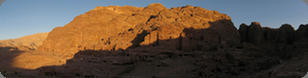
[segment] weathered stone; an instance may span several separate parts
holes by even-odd
[[[249,29],[248,25],[244,24],[241,24],[239,28],[239,32],[241,36],[241,42],[246,42],[248,38],[248,27]]]
[[[279,38],[278,42],[281,43],[293,44],[293,43],[295,40],[295,30],[291,25],[287,24],[283,24],[279,29],[279,36],[278,40]]]
[[[302,41],[308,41],[308,24],[304,25],[302,23],[302,26],[301,24],[296,32],[296,41],[302,42],[300,41],[304,42]]]
[[[163,47],[163,49],[172,50],[178,49],[179,41],[164,41],[167,40],[178,39],[180,36],[184,38],[181,41],[182,48],[189,51],[192,50],[196,50],[198,44],[200,50],[200,46],[209,46],[209,44],[218,45],[222,45],[235,44],[239,42],[239,34],[231,21],[230,17],[224,14],[219,13],[216,11],[211,11],[198,7],[189,6],[174,8],[169,9],[160,4],[152,4],[147,7],[143,8],[137,7],[125,6],[121,7],[117,6],[102,7],[98,7],[86,13],[76,17],[72,22],[63,27],[58,27],[53,30],[40,48],[43,52],[53,52],[65,54],[73,54],[78,51],[87,49],[94,50],[117,50],[122,49],[135,48],[139,46],[145,46],[152,45],[155,47]],[[200,30],[200,32],[190,32],[189,30]],[[202,41],[205,43],[198,43]],[[188,29],[188,31],[184,30]]]
[[[292,26],[288,24],[284,24],[278,29],[271,28],[267,27],[263,27],[257,22],[252,22],[250,26],[248,26],[245,24],[240,25],[239,31],[241,36],[241,40],[242,42],[246,42],[256,44],[268,43],[273,44],[294,44],[292,43],[296,40],[295,37],[296,32],[295,30]]]
[[[262,28],[260,24],[261,23],[256,22],[252,22],[248,29],[247,34],[248,34],[248,38],[247,41],[255,44],[260,44],[262,42],[263,36],[262,32]]]

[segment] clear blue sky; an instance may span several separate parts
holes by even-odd
[[[142,7],[146,6],[152,3],[161,3],[169,8],[174,7],[188,5],[199,6],[211,10],[216,10],[222,13],[225,13],[232,17],[232,19],[236,26],[242,23],[250,24],[250,22],[255,21],[261,22],[262,26],[267,26],[275,28],[279,27],[281,24],[288,23],[292,25],[296,28],[301,24],[308,24],[308,7],[304,0],[6,0],[0,7],[0,40],[3,39],[15,38],[36,33],[43,32],[47,32],[51,31],[54,27],[59,26],[63,26],[71,21],[74,17],[93,9],[97,6],[120,5],[120,6],[127,5]]]

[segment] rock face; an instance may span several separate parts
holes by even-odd
[[[0,41],[0,47],[12,47],[16,48],[20,50],[34,50],[38,48],[38,47],[42,45],[43,41],[45,40],[48,35],[48,33],[37,33],[39,34],[35,34],[27,36],[22,37],[17,39],[1,40]]]
[[[248,40],[247,38],[248,42],[250,42],[256,44],[262,43],[261,42],[263,37],[262,30],[260,23],[256,22],[253,22],[249,27],[247,32],[248,36]]]
[[[176,50],[183,46],[183,50],[189,51],[197,49],[192,46],[198,44],[198,45],[206,48],[209,44],[214,45],[220,45],[237,44],[239,41],[239,34],[231,21],[230,17],[224,14],[219,13],[216,11],[211,11],[198,7],[189,6],[174,8],[169,9],[160,4],[152,4],[144,8],[142,7],[123,6],[123,7],[118,6],[98,7],[86,13],[76,17],[72,22],[63,27],[58,27],[51,31],[47,38],[39,49],[45,52],[68,53],[75,53],[81,50],[91,49],[92,50],[125,50],[129,48],[134,48],[143,45],[156,44],[158,45],[152,45],[157,48],[161,47],[168,50]],[[160,42],[160,40],[176,39],[180,37],[187,37],[190,39],[182,39],[181,41],[167,42]],[[189,31],[193,29],[202,29],[198,33]],[[182,46],[178,46],[179,42]],[[202,43],[198,42],[202,40]]]
[[[278,42],[282,43],[293,44],[295,40],[295,33],[296,33],[294,28],[290,25],[288,24],[283,24],[279,29],[279,41]]]
[[[307,41],[308,39],[308,24],[304,25],[300,25],[300,26],[296,32],[296,37],[297,39],[295,40],[300,41]]]
[[[245,24],[241,24],[239,30],[241,37],[241,42],[248,42],[256,44],[262,43],[261,42],[263,38],[262,28],[260,24],[261,23],[256,22],[252,22],[250,26],[248,26]]]
[[[295,40],[296,31],[295,30],[291,25],[287,24],[283,24],[279,29],[275,29],[264,27],[261,26],[260,23],[256,22],[252,22],[250,26],[245,25],[247,24],[242,24],[239,29],[239,31],[241,35],[241,40],[242,42],[246,42],[255,44],[270,43],[276,43],[289,44],[293,44]]]
[[[76,17],[73,21],[63,27],[58,27],[51,31],[38,50],[29,52],[22,52],[11,50],[11,47],[0,47],[0,59],[5,59],[0,61],[0,72],[5,71],[5,77],[24,77],[43,78],[50,77],[61,78],[65,77],[98,78],[120,78],[124,77],[159,78],[218,78],[300,78],[308,69],[307,54],[308,43],[304,43],[307,39],[307,25],[302,25],[296,32],[291,25],[285,24],[276,29],[263,27],[257,22],[252,22],[251,25],[241,24],[239,31],[234,27],[230,17],[224,14],[219,13],[216,11],[211,11],[198,7],[188,6],[169,9],[160,4],[152,4],[147,7],[118,6],[98,7],[86,13]]]
[[[248,30],[249,26],[245,24],[241,24],[239,28],[239,32],[241,37],[240,36],[241,42],[245,42],[248,41]]]

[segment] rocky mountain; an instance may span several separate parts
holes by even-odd
[[[308,25],[301,25],[296,31],[290,24],[285,24],[278,28],[273,28],[263,27],[259,22],[252,22],[251,25],[242,24],[238,30],[234,26],[230,17],[224,14],[198,7],[190,6],[167,8],[160,4],[152,4],[146,7],[120,6],[116,6],[98,7],[86,13],[76,17],[72,22],[62,27],[58,27],[49,32],[47,37],[42,43],[39,47],[32,51],[23,52],[18,49],[10,50],[10,47],[1,47],[0,59],[7,59],[5,60],[0,60],[0,70],[6,77],[19,78],[25,77],[34,78],[41,78],[52,77],[59,78],[66,77],[89,78],[125,78],[129,77],[146,78],[233,78],[296,78],[303,77],[308,70],[306,60],[308,60],[307,56],[308,41],[307,32]]]
[[[123,7],[118,6],[98,7],[86,13],[76,17],[72,22],[63,27],[58,27],[51,31],[49,35],[42,45],[39,49],[45,52],[55,52],[64,54],[72,52],[73,55],[80,50],[123,50],[140,46],[152,44],[156,43],[159,45],[154,46],[161,49],[172,50],[176,50],[178,46],[177,42],[158,42],[161,40],[176,39],[180,37],[192,37],[188,40],[185,39],[179,42],[183,44],[179,46],[183,48],[183,50],[190,51],[197,49],[195,45],[203,46],[199,48],[209,47],[209,45],[228,44],[235,44],[239,42],[239,35],[236,29],[231,21],[230,17],[224,14],[219,13],[216,11],[211,11],[198,7],[189,6],[174,8],[169,9],[160,4],[152,4],[144,8],[142,7],[123,6]],[[193,30],[201,30],[195,33]],[[202,43],[198,42],[202,39]]]

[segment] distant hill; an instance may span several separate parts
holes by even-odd
[[[36,34],[30,35],[15,39],[1,40],[0,41],[0,47],[14,47],[19,49],[20,50],[33,50],[37,49],[37,47],[41,45],[44,40],[45,40],[48,35],[48,33],[38,33]]]

